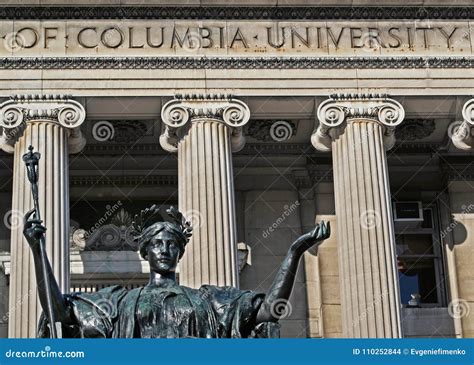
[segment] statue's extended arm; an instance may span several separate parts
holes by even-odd
[[[40,251],[41,237],[45,234],[46,228],[42,225],[42,221],[30,218],[34,211],[34,209],[25,215],[25,222],[23,231],[24,235],[30,246],[34,260],[35,271],[38,289],[38,293],[42,307],[46,312],[47,304],[47,298],[45,282],[43,275],[43,264]],[[46,258],[46,271],[49,275],[49,279],[51,298],[56,321],[66,324],[70,323],[70,314],[63,295],[54,276],[49,260]]]
[[[291,246],[285,258],[282,263],[276,276],[257,314],[256,319],[257,323],[266,322],[277,322],[280,318],[281,310],[280,305],[285,305],[291,294],[297,271],[299,262],[305,251],[317,244],[328,238],[330,234],[330,223],[321,222],[310,232],[299,237]]]

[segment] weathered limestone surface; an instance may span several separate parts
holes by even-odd
[[[46,235],[46,250],[52,266],[54,274],[63,292],[69,292],[69,185],[68,156],[69,152],[76,152],[84,146],[85,142],[82,138],[78,129],[85,119],[85,112],[83,106],[67,97],[39,96],[27,96],[19,98],[13,98],[0,105],[0,125],[3,129],[3,134],[0,140],[0,146],[3,150],[14,153],[13,191],[12,214],[18,220],[33,207],[30,184],[27,178],[25,166],[22,157],[31,144],[41,155],[39,162],[39,203],[43,221],[48,228]],[[36,327],[41,309],[37,295],[35,274],[31,252],[22,232],[23,224],[12,225],[11,243],[11,263],[8,337],[16,338],[36,337]]]
[[[241,274],[241,289],[249,289],[264,293],[268,290],[280,265],[284,258],[291,244],[301,233],[301,207],[300,200],[296,191],[279,189],[264,191],[255,188],[244,194],[244,213],[245,241],[251,248],[251,255],[252,265],[245,267]],[[306,284],[305,266],[302,260],[299,266],[293,291],[281,322],[281,337],[307,337],[310,333],[308,325],[308,302]]]
[[[166,127],[160,138],[160,143],[165,150],[178,153],[178,184],[179,208],[187,219],[191,219],[193,226],[193,235],[180,264],[180,284],[197,288],[204,284],[238,287],[237,241],[232,162],[232,150],[240,150],[245,142],[242,132],[242,126],[249,121],[250,113],[248,107],[242,102],[227,96],[202,95],[178,97],[164,105],[162,112],[162,119]]]
[[[454,260],[453,265],[449,268],[450,272],[455,271],[457,297],[451,296],[451,300],[448,307],[451,317],[460,322],[460,326],[456,330],[457,337],[470,338],[474,337],[474,271],[472,263],[474,259],[474,202],[472,190],[474,183],[473,181],[459,181],[455,182],[451,182],[449,187],[450,205],[453,219],[447,225],[441,228],[444,235],[452,235],[453,240],[451,248],[453,251]]]
[[[344,337],[401,337],[399,290],[396,263],[394,228],[393,224],[385,149],[391,148],[394,143],[394,128],[404,120],[404,110],[399,103],[385,96],[375,95],[334,95],[318,107],[318,117],[320,125],[312,138],[313,145],[318,149],[324,151],[332,149],[336,212],[338,231],[338,244],[343,330]]]

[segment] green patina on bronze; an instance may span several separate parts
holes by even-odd
[[[150,280],[146,286],[130,290],[119,286],[111,286],[94,293],[82,293],[62,294],[46,259],[46,269],[42,265],[40,250],[46,229],[36,217],[31,218],[34,210],[26,214],[24,234],[31,247],[34,259],[41,305],[46,308],[49,300],[52,304],[55,320],[60,323],[59,327],[63,337],[70,338],[212,338],[258,338],[279,337],[279,327],[278,323],[292,290],[300,258],[306,250],[330,236],[330,226],[322,221],[310,232],[298,238],[291,246],[267,294],[263,294],[234,288],[205,285],[195,289],[179,285],[176,279],[176,267],[184,252],[185,247],[192,233],[192,227],[174,207],[163,211],[154,205],[134,217],[135,233],[140,245],[140,255],[150,263]],[[39,337],[51,337],[48,318],[43,313],[39,326]],[[47,292],[44,283],[42,272],[48,272],[50,287]],[[49,291],[51,298],[46,298]]]

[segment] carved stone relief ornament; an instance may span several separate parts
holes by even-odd
[[[22,135],[26,127],[28,122],[47,122],[56,123],[63,127],[69,131],[69,149],[70,153],[76,153],[83,149],[86,142],[80,130],[80,125],[84,122],[86,114],[83,106],[79,103],[73,100],[67,95],[20,95],[13,96],[8,100],[0,104],[0,125],[2,132],[0,139],[0,148],[6,152],[13,153],[15,143]]]
[[[442,57],[425,56],[421,57],[396,56],[392,57],[311,57],[206,57],[199,58],[189,57],[110,57],[102,56],[100,57],[36,57],[14,58],[0,58],[0,69],[10,70],[53,69],[143,69],[147,70],[152,69],[246,69],[351,69],[422,69],[431,68],[436,69],[458,68],[469,69],[473,67],[474,62],[471,58],[450,56]]]
[[[405,113],[401,104],[384,94],[333,94],[329,99],[322,102],[318,107],[317,114],[320,123],[316,131],[312,134],[311,141],[313,145],[316,149],[324,152],[331,150],[331,142],[339,137],[343,132],[347,124],[359,120],[369,120],[378,123],[383,126],[383,137],[385,149],[388,150],[393,147],[395,140],[394,128],[404,121]]]
[[[242,149],[245,144],[245,138],[243,134],[242,128],[248,121],[250,117],[250,111],[247,105],[243,102],[234,98],[229,95],[203,94],[194,95],[176,95],[174,99],[165,104],[162,110],[161,116],[163,123],[163,131],[160,137],[160,144],[167,152],[176,152],[179,140],[185,136],[192,123],[208,120],[218,121],[224,123],[230,130],[232,150],[236,152]]]
[[[33,19],[55,20],[60,19],[182,19],[187,19],[246,20],[256,19],[261,20],[303,20],[328,20],[332,19],[349,20],[357,20],[374,19],[385,20],[412,19],[416,20],[425,19],[450,19],[459,20],[464,19],[468,20],[472,19],[472,9],[467,6],[455,6],[455,2],[449,6],[422,6],[418,5],[404,6],[326,6],[322,7],[312,6],[292,6],[291,8],[274,6],[205,6],[153,6],[144,1],[142,6],[128,6],[124,5],[117,7],[103,6],[97,5],[92,7],[67,5],[67,6],[30,7],[20,6],[9,6],[0,8],[0,19],[16,20]]]
[[[138,251],[138,243],[133,235],[132,216],[122,208],[117,214],[112,217],[109,224],[103,225],[97,228],[93,227],[88,230],[79,227],[77,222],[71,221],[70,228],[70,245],[72,250],[77,251]]]
[[[406,119],[403,124],[398,127],[395,134],[398,142],[419,140],[428,137],[435,131],[436,125],[434,119]]]
[[[474,144],[474,98],[467,101],[464,105],[462,110],[463,122],[454,122],[450,127],[448,131],[452,140],[454,145],[458,148],[464,150],[469,150],[473,148]]]

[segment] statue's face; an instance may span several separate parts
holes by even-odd
[[[152,238],[148,246],[147,251],[148,260],[151,270],[163,274],[175,271],[179,261],[180,251],[179,243],[174,235],[166,231],[161,231]]]

